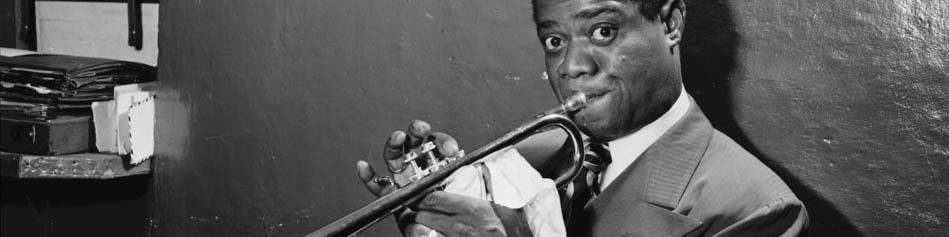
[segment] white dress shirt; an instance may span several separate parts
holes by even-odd
[[[610,164],[600,176],[601,190],[606,189],[616,178],[621,173],[639,157],[642,153],[665,133],[678,121],[684,116],[691,104],[688,94],[683,87],[679,96],[670,109],[657,119],[633,133],[617,139],[608,143],[612,161]]]

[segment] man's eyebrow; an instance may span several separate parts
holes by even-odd
[[[575,19],[591,19],[605,13],[610,14],[616,14],[621,16],[625,16],[625,12],[621,9],[614,6],[606,5],[607,6],[602,6],[594,8],[584,10],[575,14],[573,17]]]
[[[615,6],[609,5],[605,5],[584,10],[573,15],[573,19],[582,19],[584,20],[591,19],[603,14],[615,14],[625,18],[626,14],[622,9]],[[541,29],[554,28],[559,24],[555,21],[549,20],[544,20],[537,23],[536,26],[537,29]]]
[[[558,25],[559,24],[554,21],[548,20],[547,20],[537,23],[536,28],[539,29],[543,29],[552,28]]]

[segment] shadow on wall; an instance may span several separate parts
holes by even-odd
[[[863,234],[834,206],[813,189],[806,185],[788,169],[778,165],[771,157],[766,157],[754,147],[735,120],[733,114],[735,110],[732,99],[736,92],[730,86],[740,84],[733,80],[746,80],[732,75],[737,65],[737,49],[741,39],[727,2],[717,1],[687,1],[686,27],[681,48],[682,56],[683,81],[688,91],[696,100],[717,129],[728,135],[756,156],[779,175],[805,204],[810,220],[808,233],[812,236],[862,236]]]

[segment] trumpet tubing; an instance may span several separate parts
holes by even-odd
[[[572,165],[568,170],[554,179],[558,189],[570,183],[578,174],[582,163],[583,153],[583,141],[578,127],[566,115],[581,109],[586,105],[586,96],[579,92],[568,98],[559,106],[546,111],[478,149],[466,155],[442,160],[438,160],[431,156],[434,147],[430,145],[411,151],[402,157],[407,161],[406,165],[412,170],[403,176],[396,174],[395,178],[399,188],[390,194],[383,196],[369,204],[307,235],[308,236],[350,236],[356,234],[375,223],[428,193],[435,187],[461,167],[475,163],[490,154],[516,143],[533,134],[538,130],[551,126],[555,126],[567,132],[570,143],[574,146]],[[422,166],[414,162],[423,161]]]

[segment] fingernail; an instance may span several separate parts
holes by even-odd
[[[450,152],[458,151],[459,149],[458,144],[454,141],[448,140],[450,141],[447,141],[443,144],[445,152],[446,151],[452,151]]]
[[[429,194],[425,199],[425,204],[431,206],[435,206],[433,205],[437,204],[437,200],[434,195]]]
[[[399,143],[403,142],[405,138],[406,134],[404,132],[400,131],[397,131],[392,134],[391,134],[389,139],[388,141],[390,146],[393,146],[400,145]]]
[[[424,121],[416,120],[413,124],[413,133],[416,135],[421,135],[427,131],[430,130],[430,125]]]

